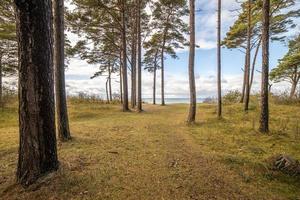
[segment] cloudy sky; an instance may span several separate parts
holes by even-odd
[[[196,50],[196,63],[195,67],[197,90],[197,97],[212,97],[216,96],[216,35],[216,1],[208,0],[196,0],[197,9],[203,10],[196,15],[196,40],[200,48]],[[98,66],[89,65],[85,62],[77,59],[72,59],[66,74],[67,91],[69,95],[75,95],[81,92],[94,95],[105,97],[105,77],[93,79],[89,79],[97,70]],[[180,50],[178,53],[179,59],[167,58],[166,62],[165,83],[166,98],[176,98],[174,97],[184,98],[189,96],[188,89],[188,50]],[[241,69],[244,64],[244,56],[239,50],[232,50],[222,49],[222,70],[223,94],[227,91],[241,88],[243,73]],[[235,0],[224,0],[222,7],[222,35],[224,37],[229,28],[234,22],[237,17],[237,13],[231,11],[239,7]],[[287,51],[285,44],[276,42],[271,44],[270,54],[270,62],[271,68],[275,67],[278,61]],[[152,82],[153,78],[151,73],[143,72],[143,97],[148,98],[152,96]],[[260,74],[256,73],[253,88],[254,91],[259,91],[260,78]],[[118,77],[114,77],[113,82],[113,92],[119,93],[119,88]],[[273,87],[276,90],[284,90],[288,84],[279,84]],[[292,35],[300,31],[299,26],[294,30],[292,30],[287,34]],[[261,69],[261,59],[259,58],[257,62],[257,69]],[[71,41],[76,42],[76,36],[69,34]],[[160,95],[160,80],[157,84],[158,88],[157,95]],[[160,73],[158,73],[158,81],[160,78]]]

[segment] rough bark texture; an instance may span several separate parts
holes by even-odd
[[[221,118],[222,116],[222,94],[221,77],[221,0],[218,0],[218,20],[217,24],[218,24],[217,30],[218,34],[218,41],[217,56],[218,72],[217,76],[218,78],[217,82],[218,92],[218,118]]]
[[[189,61],[189,76],[190,96],[190,102],[189,113],[187,121],[189,123],[193,123],[195,122],[196,114],[196,94],[195,77],[194,73],[195,53],[195,0],[191,0],[189,1],[190,11],[190,42]]]
[[[141,0],[137,0],[137,10],[138,8],[137,15],[137,31],[138,55],[138,65],[137,69],[138,73],[138,83],[137,106],[137,111],[140,112],[142,111],[142,49],[141,44],[142,46],[141,35]]]
[[[247,50],[246,55],[247,53],[246,60],[246,65],[245,70],[246,74],[245,85],[245,103],[244,110],[247,111],[249,110],[250,91],[250,72],[251,54],[251,34],[252,30],[251,23],[252,5],[252,0],[248,0],[248,18],[247,39]]]
[[[61,141],[66,141],[71,139],[69,127],[68,113],[67,108],[66,94],[65,83],[65,61],[64,42],[65,44],[64,35],[64,0],[53,0],[54,20],[54,57],[55,79],[55,91],[56,103],[57,129],[58,135]]]
[[[263,2],[263,6],[262,10],[263,14],[262,31],[262,70],[261,101],[261,107],[260,124],[260,128],[259,128],[261,132],[268,132],[269,130],[269,97],[268,99],[269,93],[269,44],[269,40],[270,14],[270,0],[264,0]]]
[[[51,21],[52,15],[52,11],[51,0],[38,1],[36,0],[15,0],[17,14],[19,54],[19,118],[20,136],[19,155],[17,173],[17,181],[24,186],[32,184],[40,177],[47,173],[58,169],[57,149],[56,145],[55,124],[55,118],[53,69],[52,52],[52,25]]]
[[[122,72],[123,90],[123,110],[124,112],[129,111],[128,98],[128,89],[127,70],[127,52],[126,31],[126,18],[125,14],[126,0],[123,0],[122,3],[121,17],[122,25],[122,31],[121,35],[122,45]]]

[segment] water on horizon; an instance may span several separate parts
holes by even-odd
[[[190,99],[188,98],[165,98],[166,105],[167,104],[186,104],[190,103]],[[153,103],[153,99],[151,98],[143,98],[143,101],[147,103]],[[197,98],[197,103],[202,103],[204,99],[205,98]],[[156,98],[156,103],[159,104],[161,103],[161,98]]]

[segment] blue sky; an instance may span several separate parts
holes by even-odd
[[[197,97],[212,97],[216,96],[216,31],[216,1],[206,0],[196,0],[196,7],[203,11],[196,14],[196,42],[201,48],[196,50],[196,61],[195,66],[197,93]],[[88,79],[97,71],[97,66],[91,66],[84,62],[76,59],[72,59],[69,68],[66,73],[66,78],[68,94],[77,94],[80,92],[105,97],[105,78],[99,78],[92,80]],[[171,98],[174,97],[189,97],[188,86],[188,76],[187,72],[188,60],[188,49],[178,50],[178,55],[179,59],[175,59],[167,58],[166,63],[166,96]],[[226,93],[228,90],[241,89],[243,73],[241,69],[244,64],[244,54],[237,50],[229,50],[223,47],[222,52],[222,65],[223,93]],[[231,11],[239,7],[235,0],[225,0],[222,6],[222,36],[224,37],[229,28],[234,22],[237,16],[236,12]],[[287,52],[287,48],[284,43],[271,43],[270,50],[270,64],[271,68],[275,67],[279,59]],[[143,98],[152,97],[152,74],[143,71]],[[253,87],[253,92],[258,92],[260,87],[260,74],[256,72]],[[114,77],[113,86],[113,92],[119,93],[118,77]],[[287,88],[288,84],[277,84],[275,90],[281,91]],[[299,32],[299,25],[295,30],[292,30],[286,35],[291,36]],[[261,66],[261,53],[260,51],[257,62],[257,69],[259,70]],[[160,80],[157,84],[158,89],[157,95],[160,96]],[[76,42],[76,36],[69,34],[72,41]],[[160,73],[158,73],[158,81],[160,77]],[[189,18],[184,18],[187,22]]]

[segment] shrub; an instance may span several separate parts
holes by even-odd
[[[228,92],[223,96],[223,100],[224,104],[229,104],[238,103],[240,101],[242,94],[237,90],[232,90]]]

